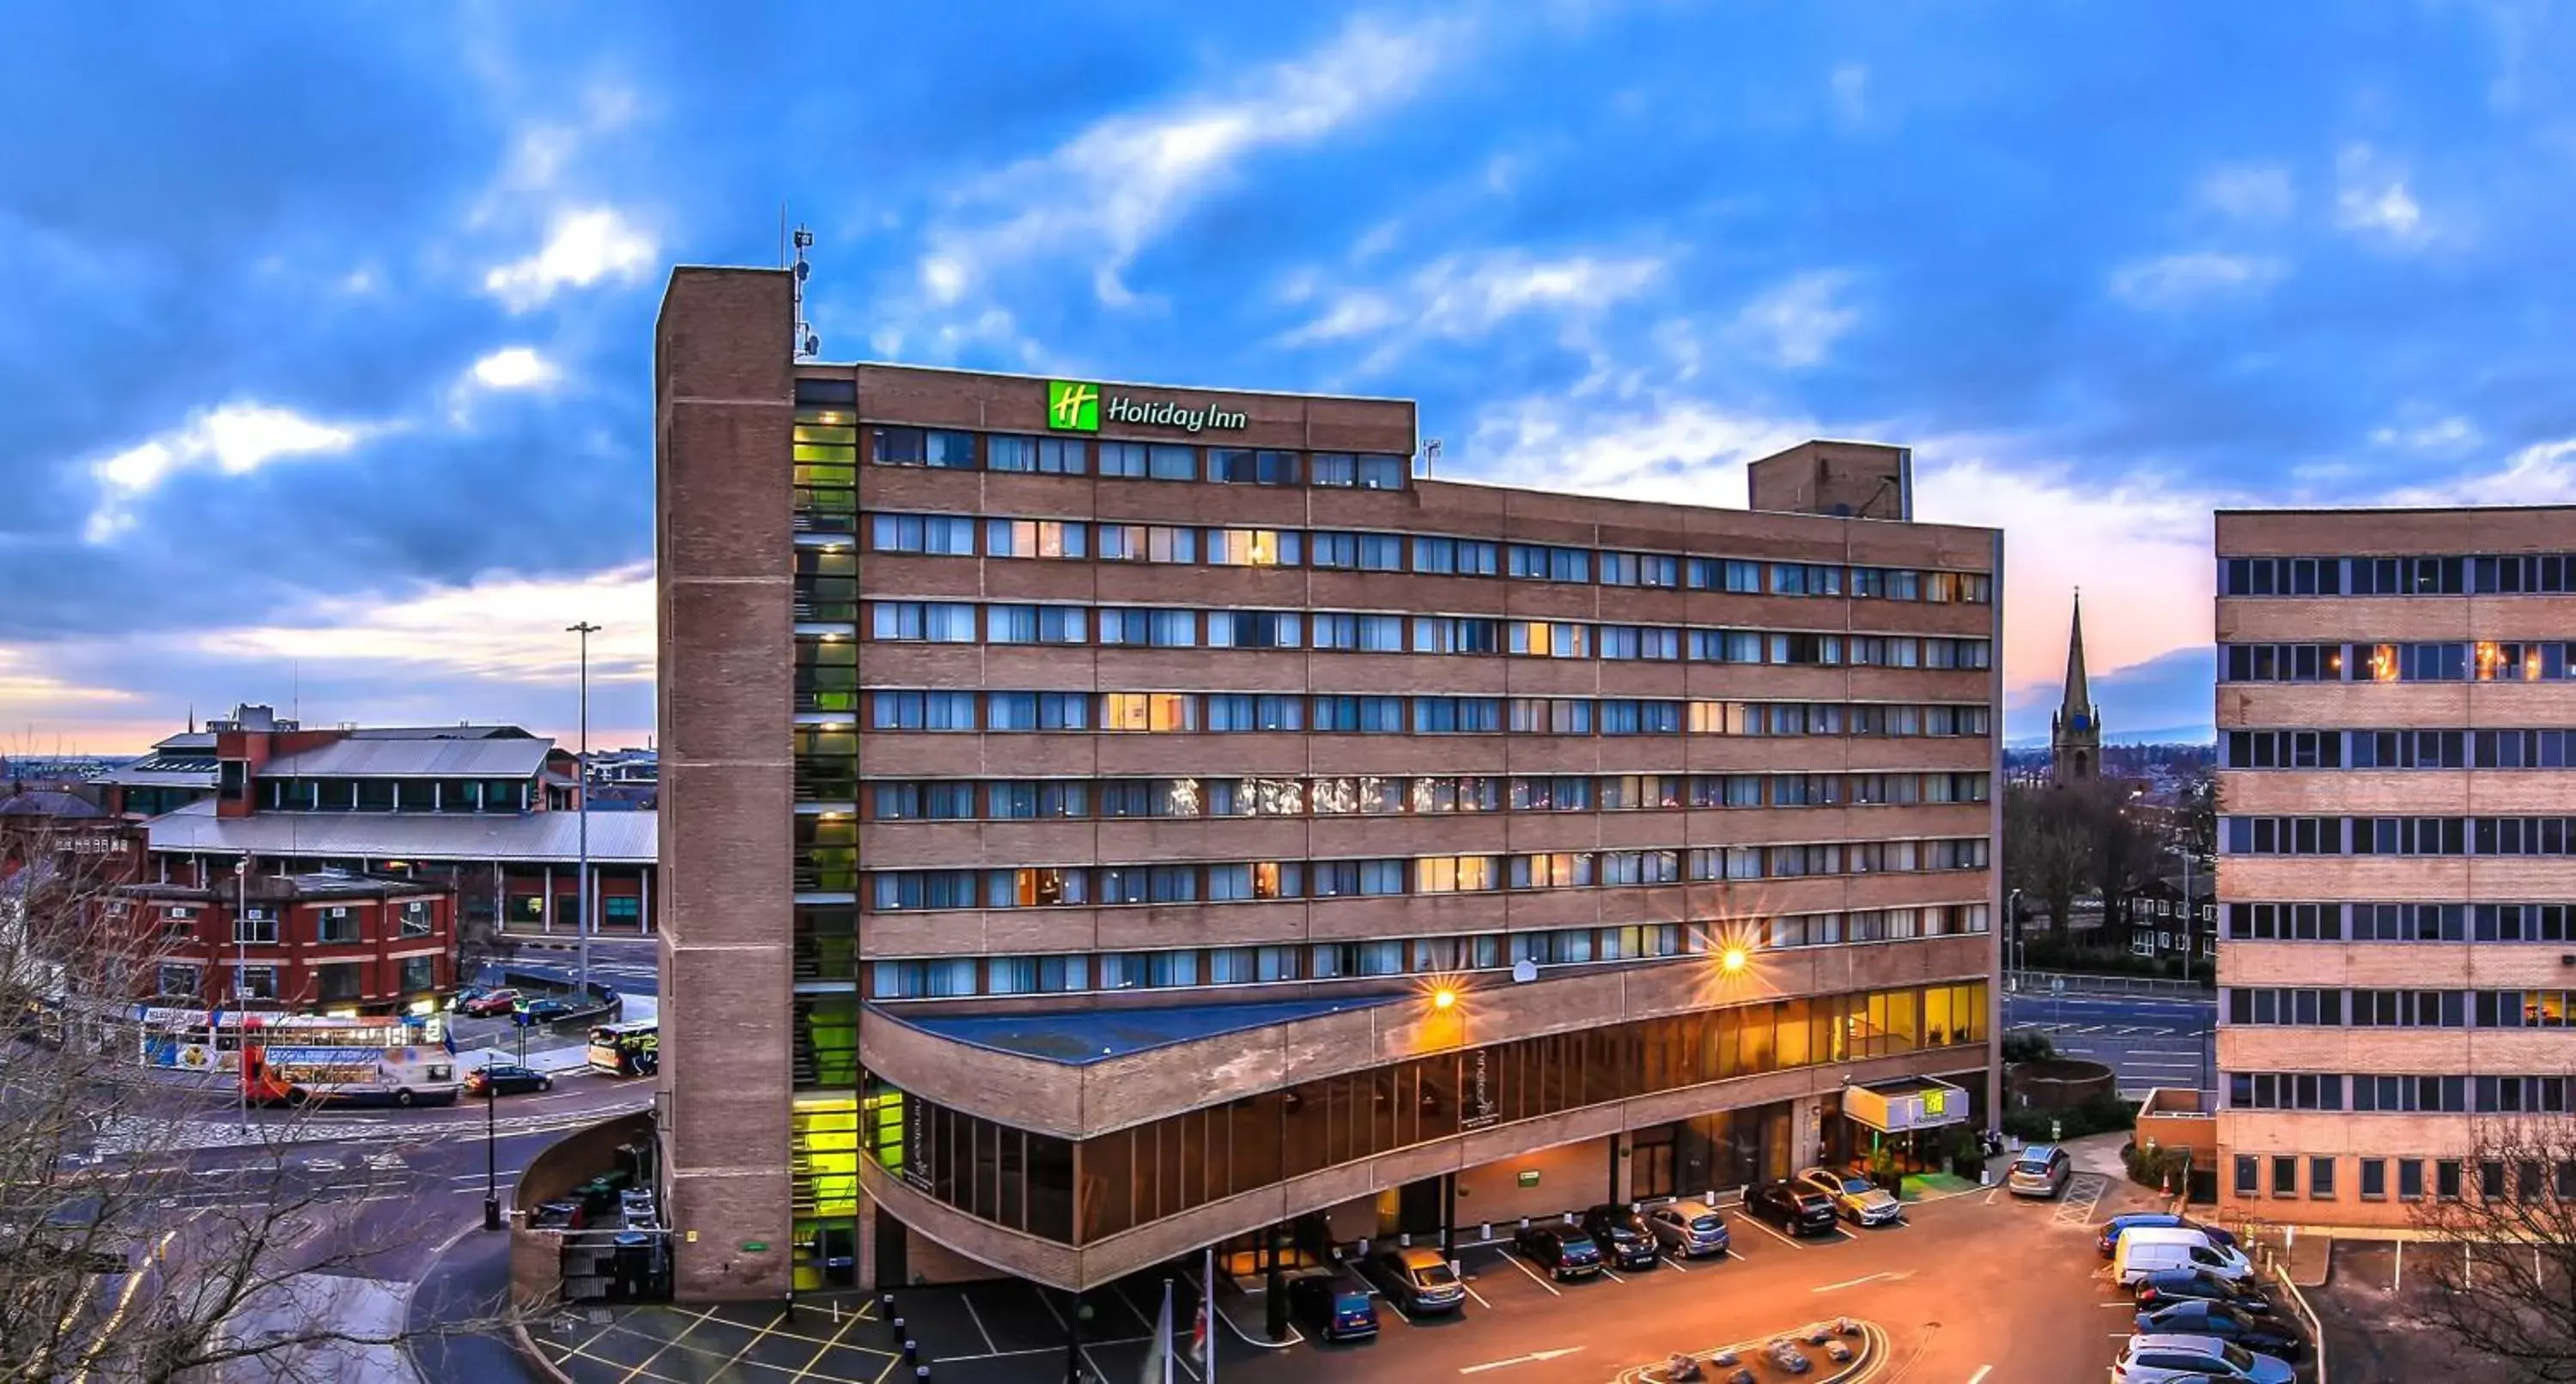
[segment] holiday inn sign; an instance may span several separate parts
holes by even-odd
[[[1097,433],[1104,420],[1114,424],[1173,428],[1195,434],[1205,429],[1242,430],[1248,425],[1246,413],[1209,406],[1192,406],[1169,400],[1138,400],[1122,393],[1105,393],[1099,385],[1069,381],[1047,381],[1048,426],[1054,430]]]

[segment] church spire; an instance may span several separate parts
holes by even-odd
[[[2077,713],[2084,713],[2088,720],[2092,708],[2085,662],[2081,620],[2080,587],[2075,594],[2061,713],[2071,719]]]
[[[2051,783],[2062,785],[2091,781],[2100,775],[2101,728],[2097,711],[2091,700],[2083,646],[2079,588],[2070,627],[2067,668],[2061,707],[2052,719]]]

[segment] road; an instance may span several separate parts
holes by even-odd
[[[2009,994],[2003,1003],[2007,1028],[2032,1028],[2047,1035],[2059,1054],[2101,1062],[2114,1068],[2121,1094],[2134,1098],[2157,1086],[2214,1089],[2215,1000],[2081,995]]]
[[[617,937],[593,937],[591,947],[591,979],[628,993],[649,995],[658,993],[658,942],[655,938]],[[564,935],[513,935],[519,946],[508,968],[515,971],[532,971],[557,976],[568,986],[572,981],[575,963],[574,942]]]

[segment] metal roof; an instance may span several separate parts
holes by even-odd
[[[134,765],[114,769],[89,779],[90,783],[142,787],[201,787],[210,789],[215,786],[216,771],[211,760],[204,770],[183,770],[157,769]]]
[[[457,777],[520,778],[536,774],[544,765],[551,742],[537,739],[386,739],[352,738],[269,760],[259,777]]]
[[[0,815],[28,815],[73,818],[98,818],[106,815],[99,806],[73,793],[54,790],[33,789],[0,800]]]
[[[293,857],[528,862],[570,862],[577,858],[581,814],[556,810],[512,815],[306,812],[261,812],[245,817],[218,819],[209,800],[148,821],[149,846],[155,852]],[[658,853],[658,813],[650,811],[589,812],[589,854],[595,863],[625,866],[653,863]]]
[[[1393,1003],[1402,996],[1364,996],[1135,1009],[1076,1010],[996,1015],[909,1015],[874,1004],[869,1007],[892,1021],[950,1040],[1070,1066],[1082,1066],[1155,1048],[1276,1024],[1289,1023]]]

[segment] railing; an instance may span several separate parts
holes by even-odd
[[[2022,970],[2006,972],[2007,993],[2030,994],[2077,993],[2138,995],[2190,999],[2210,999],[2213,993],[2210,985],[2163,978]]]

